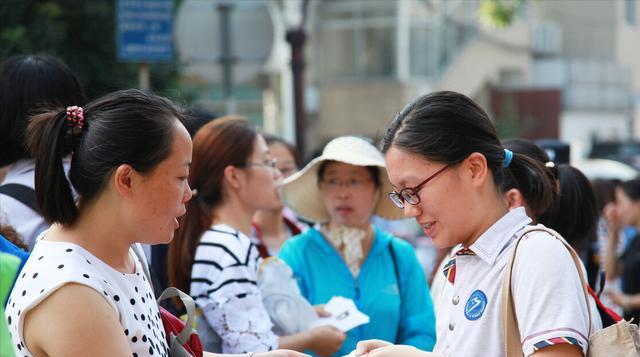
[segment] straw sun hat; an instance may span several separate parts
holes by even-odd
[[[282,191],[285,204],[303,218],[317,223],[328,222],[330,217],[324,203],[318,183],[318,170],[323,161],[335,161],[357,166],[371,166],[378,167],[380,182],[380,195],[373,213],[385,219],[398,219],[403,218],[403,210],[397,208],[393,202],[387,198],[387,194],[393,190],[388,177],[383,156],[379,150],[365,139],[353,136],[343,136],[334,139],[326,145],[321,155],[310,162],[301,170],[284,181]]]

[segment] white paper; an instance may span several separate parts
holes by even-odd
[[[358,310],[353,300],[339,296],[334,296],[323,308],[332,315],[331,316],[318,318],[310,327],[314,327],[324,325],[332,325],[344,332],[346,332],[354,328],[364,324],[369,323],[370,320],[368,316]]]

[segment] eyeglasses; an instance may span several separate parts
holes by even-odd
[[[238,167],[243,167],[260,166],[267,167],[271,169],[277,170],[277,159],[273,158],[272,159],[268,159],[263,162],[253,163],[255,162],[249,162],[242,165],[238,165]]]
[[[418,194],[424,185],[433,179],[450,166],[448,165],[442,168],[430,176],[425,180],[416,186],[411,188],[406,188],[402,189],[399,193],[395,191],[390,192],[388,196],[395,205],[399,208],[403,209],[405,206],[405,202],[406,202],[412,205],[416,205],[420,203],[420,197]]]

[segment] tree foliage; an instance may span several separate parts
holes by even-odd
[[[478,10],[478,17],[481,23],[487,26],[495,28],[503,28],[509,26],[513,21],[518,11],[524,4],[525,0],[483,0]]]
[[[115,90],[138,86],[138,65],[134,63],[121,63],[117,61],[116,34],[116,0],[1,0],[0,5],[0,60],[19,54],[28,54],[43,53],[55,55],[64,60],[78,76],[90,99]],[[156,92],[173,97],[179,96],[175,90],[177,79],[177,63],[151,64],[151,87]]]

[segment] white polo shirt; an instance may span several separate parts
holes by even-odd
[[[510,211],[480,236],[476,242],[469,247],[476,255],[455,255],[456,263],[455,282],[446,281],[441,297],[442,304],[437,312],[437,341],[434,351],[453,357],[489,356],[494,357],[504,357],[504,339],[501,323],[502,300],[501,293],[505,268],[512,253],[517,233],[532,221],[521,207]],[[516,257],[512,279],[512,290],[516,314],[522,340],[522,349],[525,356],[533,354],[536,350],[553,344],[570,342],[581,347],[586,354],[589,333],[587,308],[579,277],[569,252],[561,242],[545,232],[530,233],[520,244]],[[591,303],[593,332],[601,328],[601,322],[595,304]]]

